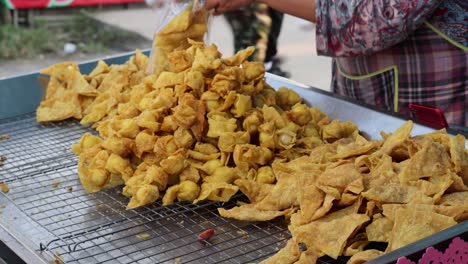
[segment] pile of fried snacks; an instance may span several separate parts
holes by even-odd
[[[251,202],[228,209],[219,208],[220,216],[249,221],[267,221],[283,215],[290,220],[289,229],[292,235],[286,246],[263,263],[313,263],[324,254],[331,257],[350,256],[348,263],[362,263],[454,225],[468,218],[468,153],[463,135],[452,136],[441,130],[429,134],[411,137],[413,124],[410,120],[391,134],[382,133],[382,140],[369,140],[360,135],[357,126],[350,122],[331,120],[318,109],[305,105],[297,93],[284,87],[276,91],[265,82],[263,64],[245,60],[255,51],[251,47],[228,58],[222,58],[215,45],[208,46],[201,42],[190,39],[186,31],[198,27],[202,22],[179,15],[162,32],[181,32],[183,47],[167,49],[153,74],[146,73],[149,59],[139,51],[124,64],[110,66],[101,61],[89,75],[81,74],[77,65],[70,62],[59,63],[40,72],[50,76],[46,97],[37,110],[37,121],[44,122],[76,118],[84,125],[92,124],[100,136],[86,134],[71,148],[79,156],[78,173],[83,187],[90,192],[97,192],[109,186],[123,185],[123,194],[129,197],[128,209],[148,205],[161,198],[164,205],[179,201],[227,201],[240,190]],[[372,241],[389,243],[385,252],[365,247]],[[159,40],[168,42],[173,44],[169,38]]]

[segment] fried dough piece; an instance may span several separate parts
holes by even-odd
[[[147,184],[140,187],[137,192],[133,195],[127,206],[130,210],[131,209],[139,207],[150,204],[157,200],[159,197],[159,191],[157,187],[157,186]]]
[[[395,211],[395,216],[394,225],[388,247],[386,252],[389,252],[436,233],[457,224],[457,222],[451,217],[445,216],[431,211],[412,208],[400,208]]]
[[[254,53],[255,49],[253,46],[251,46],[239,51],[234,55],[230,57],[223,59],[223,63],[229,66],[236,66],[240,65],[245,61],[246,61],[248,57]]]
[[[164,71],[173,68],[173,60],[168,59],[170,53],[176,50],[186,49],[190,46],[189,39],[196,41],[202,41],[204,36],[207,31],[207,23],[209,12],[203,9],[199,11],[195,14],[193,11],[193,4],[189,4],[181,13],[174,18],[163,28],[155,36],[153,44],[154,53],[151,62],[151,67],[150,71],[157,76]]]
[[[390,242],[390,247],[399,247],[450,225],[468,218],[467,198],[468,157],[463,136],[452,137],[443,130],[411,138],[412,121],[406,122],[392,134],[381,133],[383,140],[371,141],[361,136],[355,123],[332,120],[317,108],[311,108],[304,104],[298,93],[283,87],[276,91],[264,81],[264,66],[260,63],[246,61],[253,51],[251,47],[224,60],[215,45],[206,46],[202,41],[206,28],[207,11],[195,15],[190,6],[156,35],[153,49],[158,55],[151,58],[154,74],[145,73],[149,59],[139,51],[123,65],[107,65],[101,62],[89,76],[80,75],[76,65],[65,64],[52,67],[48,93],[39,114],[81,118],[82,123],[92,123],[101,137],[86,135],[72,149],[80,157],[78,167],[80,180],[87,191],[94,192],[112,185],[124,183],[123,194],[130,197],[128,209],[151,204],[163,195],[162,201],[165,206],[179,200],[196,203],[205,200],[227,202],[239,189],[249,198],[250,204],[241,203],[230,210],[218,209],[221,216],[250,221],[266,221],[283,216],[290,221],[289,229],[293,237],[286,247],[265,263],[315,263],[318,257],[326,254],[334,258],[340,255],[353,256],[350,261],[359,263],[382,253],[377,251],[362,251],[370,241]],[[65,104],[72,104],[72,109],[65,108]]]
[[[406,166],[403,170],[398,176],[400,180],[400,182],[405,183],[412,180],[416,180],[420,178],[428,178],[432,177],[439,176],[446,173],[447,169],[451,168],[451,163],[449,154],[446,152],[444,147],[440,144],[432,140],[428,139],[424,139],[421,149],[413,156],[411,158]]]
[[[451,159],[453,162],[455,167],[455,171],[460,177],[465,186],[468,186],[468,150],[466,150],[464,146],[466,141],[465,137],[461,135],[458,135],[454,137],[450,137],[450,151]]]
[[[353,136],[358,134],[358,129],[356,125],[350,121],[344,122],[340,122],[337,120],[333,120],[331,123],[326,125],[322,127],[322,132],[321,130],[322,138],[323,140],[330,143],[334,142],[339,139],[348,137]]]
[[[393,221],[390,219],[381,215],[378,217],[380,215],[374,215],[374,218],[372,222],[366,227],[366,231],[367,235],[369,241],[384,242],[388,242],[390,238],[390,236],[393,226]]]
[[[349,237],[366,222],[370,220],[367,215],[355,213],[357,207],[353,206],[348,207],[335,212],[334,212],[310,223],[293,228],[291,232],[298,242],[302,242],[306,244],[306,246],[311,246],[331,257],[335,259],[339,257],[344,249],[344,248]]]
[[[163,205],[168,205],[173,203],[176,197],[178,201],[187,201],[191,202],[195,200],[198,196],[200,191],[200,187],[195,183],[191,181],[182,181],[181,183],[172,186],[167,189],[162,201],[163,201]]]
[[[294,263],[298,260],[299,260],[301,254],[299,250],[299,246],[297,241],[293,238],[289,240],[288,241],[286,245],[286,246],[279,251],[274,255],[266,260],[265,260],[259,263],[264,264],[273,264],[280,263],[285,264]]]
[[[329,165],[323,173],[318,177],[316,186],[320,189],[326,193],[334,196],[336,200],[342,199],[346,193],[354,194],[355,196],[361,193],[364,189],[363,182],[363,177],[355,167],[354,163],[343,161]],[[347,205],[348,201],[344,201],[345,205]]]
[[[109,157],[109,153],[105,150],[102,150],[98,144],[80,154],[78,165],[78,172],[81,184],[87,192],[96,192],[102,190],[108,184],[111,179],[110,174],[105,168],[107,161]]]
[[[244,205],[232,208],[228,210],[222,208],[218,208],[219,214],[223,217],[231,218],[244,221],[268,221],[278,217],[290,214],[292,211],[292,209],[287,209],[279,211],[278,210],[274,211],[261,210],[255,207],[251,204],[247,204],[249,205]]]
[[[381,148],[381,152],[387,154],[391,154],[392,151],[398,146],[402,145],[405,141],[409,139],[411,131],[413,127],[413,123],[411,120],[406,122],[401,126],[392,134],[386,139],[385,140]]]
[[[453,206],[454,205],[467,205],[468,207],[468,191],[464,191],[462,192],[456,192],[443,195],[439,201],[438,202],[439,205]]]
[[[194,203],[198,203],[199,201],[206,200],[225,202],[229,201],[229,199],[240,189],[234,185],[221,182],[209,182],[201,184],[201,190],[198,198],[194,200]]]
[[[384,252],[377,250],[373,249],[369,249],[369,250],[362,251],[355,254],[348,260],[347,264],[362,264],[381,256],[382,254],[383,256]]]
[[[349,144],[341,144],[337,146],[337,153],[335,157],[335,158],[339,159],[343,159],[355,156],[363,155],[369,152],[373,149],[377,147],[379,143],[375,141],[368,141],[363,137],[361,135],[357,135],[355,141]]]
[[[318,253],[316,249],[312,247],[308,247],[306,251],[301,252],[301,254],[299,260],[294,264],[312,264],[316,263],[319,257],[323,256],[323,253]]]

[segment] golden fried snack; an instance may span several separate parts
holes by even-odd
[[[92,124],[100,136],[85,135],[71,149],[79,156],[78,174],[85,191],[94,192],[117,185],[123,185],[122,193],[130,198],[128,209],[150,204],[161,198],[164,205],[179,201],[198,203],[206,200],[227,202],[240,190],[251,201],[227,210],[222,208],[218,210],[221,216],[250,221],[267,221],[284,215],[290,222],[289,229],[293,237],[284,248],[265,263],[315,263],[318,257],[325,255],[335,258],[341,255],[352,256],[350,263],[358,263],[380,255],[381,251],[363,250],[372,241],[388,243],[387,252],[468,219],[468,153],[463,135],[451,136],[443,130],[411,138],[412,122],[408,121],[391,134],[382,133],[382,139],[370,141],[359,134],[357,126],[351,122],[332,120],[318,109],[305,105],[297,92],[282,87],[277,92],[265,82],[263,64],[245,61],[255,51],[251,47],[223,60],[215,45],[206,46],[202,41],[208,16],[206,10],[194,15],[191,9],[186,9],[156,35],[154,44],[157,55],[150,60],[139,51],[124,64],[110,66],[101,61],[89,75],[82,75],[75,63],[64,63],[49,67],[42,73],[50,75],[49,89],[37,112],[38,122],[77,118],[84,124]],[[149,63],[154,68],[151,73],[145,72]],[[306,246],[306,251],[299,251],[299,243]]]
[[[367,262],[384,254],[384,252],[377,250],[373,249],[369,249],[369,250],[362,251],[354,255],[348,260],[347,264],[362,264]]]
[[[302,242],[315,248],[333,258],[336,258],[341,255],[347,241],[351,235],[365,223],[369,220],[369,216],[353,212],[354,206],[350,206],[350,207],[334,212],[308,224],[303,225],[296,227],[291,231],[294,237],[300,242]],[[315,234],[312,236],[309,234]]]
[[[78,119],[82,118],[83,110],[81,106],[80,101],[83,96],[95,96],[96,92],[94,88],[92,88],[79,71],[77,64],[72,62],[64,62],[48,67],[39,73],[51,76],[49,82],[46,92],[45,99],[40,104],[37,110],[36,118],[38,122],[58,121],[73,117]]]
[[[283,211],[273,210],[261,210],[254,207],[250,205],[244,205],[227,210],[223,208],[218,208],[218,211],[221,216],[235,219],[245,221],[266,221],[271,220],[280,216],[287,215],[291,213],[291,209],[281,210]]]
[[[174,51],[179,51],[184,50],[190,47],[189,39],[196,41],[203,41],[204,36],[207,31],[208,11],[204,9],[199,10],[196,14],[193,11],[193,4],[189,4],[188,7],[175,17],[154,36],[153,49],[154,53],[151,62],[150,72],[157,76],[164,71],[170,70],[179,72],[182,69],[187,68],[187,66],[193,58],[182,53],[178,56],[174,54],[170,54]]]
[[[299,250],[298,242],[293,238],[293,239],[288,240],[286,246],[279,251],[274,255],[268,259],[259,263],[263,264],[267,264],[284,263],[288,264],[289,263],[295,263],[299,260],[301,253]]]
[[[443,230],[451,226],[456,225],[457,222],[451,217],[450,217],[435,213],[429,210],[420,210],[412,208],[402,209],[404,208],[398,208],[395,212],[394,226],[387,250],[388,252],[396,249]]]

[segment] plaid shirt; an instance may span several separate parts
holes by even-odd
[[[468,126],[468,87],[467,80],[468,72],[467,63],[468,5],[466,0],[367,0],[357,1],[335,0],[317,0],[317,48],[320,55],[334,56],[332,86],[336,93],[390,110],[397,111],[409,117],[408,104],[413,103],[440,108],[444,112],[448,123]]]

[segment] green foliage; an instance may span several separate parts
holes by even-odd
[[[0,25],[0,59],[12,59],[20,57],[32,57],[37,55],[46,53],[57,52],[60,47],[61,43],[57,40],[56,35],[46,29],[46,27],[42,25],[32,29],[27,28],[15,27],[11,25]]]
[[[8,59],[36,57],[40,54],[55,53],[57,54],[62,52],[65,43],[70,42],[77,44],[78,52],[89,53],[102,52],[109,49],[122,49],[122,45],[131,42],[141,42],[142,37],[135,33],[126,31],[97,21],[89,16],[83,10],[75,14],[71,15],[69,19],[59,25],[48,25],[46,21],[40,23],[34,28],[15,27],[11,25],[0,25],[0,59]]]
[[[116,43],[136,38],[135,34],[104,24],[90,17],[83,11],[81,11],[74,15],[67,25],[65,25],[64,30],[65,32],[69,32],[69,39],[76,43],[81,43],[88,47],[88,49],[99,48],[99,46],[108,47],[116,46]]]

